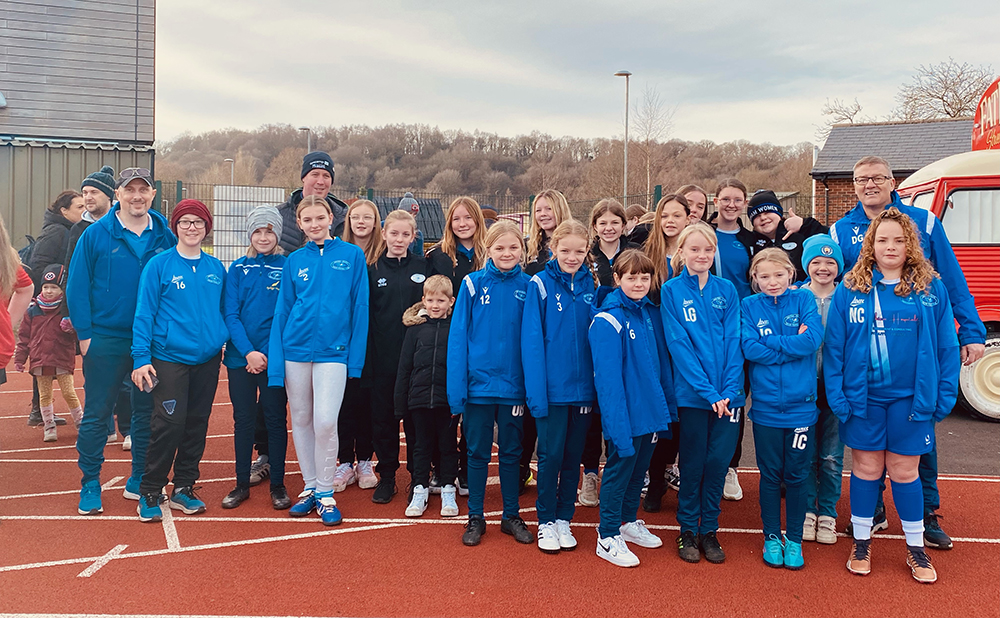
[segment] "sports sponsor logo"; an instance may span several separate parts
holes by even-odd
[[[305,282],[309,281],[309,268],[308,267],[304,268],[300,268],[298,272],[297,277],[301,279]]]
[[[351,269],[351,265],[350,261],[346,260],[335,260],[331,263],[331,267],[336,270],[346,271]]]
[[[377,287],[381,288],[383,287],[387,287],[387,279],[383,277],[384,278],[379,278],[377,281]]]
[[[850,303],[850,307],[856,307],[860,306],[864,304],[864,299],[859,297],[855,297]]]
[[[176,408],[176,400],[172,400],[168,400],[163,402],[163,407],[167,415],[173,416]]]
[[[689,299],[684,299],[681,305],[685,308],[689,307],[693,305],[694,301]]]
[[[183,275],[177,275],[172,277],[171,283],[175,285],[177,289],[185,289],[186,286],[183,280]]]
[[[769,325],[769,321],[765,319],[762,318],[758,320],[757,327],[761,328],[765,327]]]

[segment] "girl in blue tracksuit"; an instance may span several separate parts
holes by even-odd
[[[224,316],[230,336],[222,362],[227,366],[229,395],[233,404],[236,487],[223,499],[222,508],[235,508],[249,497],[251,459],[258,405],[262,408],[269,445],[270,487],[272,506],[277,510],[292,506],[283,482],[287,444],[286,395],[284,388],[268,386],[268,346],[274,310],[280,292],[282,268],[286,260],[278,243],[282,230],[282,218],[276,207],[259,205],[248,213],[246,227],[250,245],[246,256],[235,260],[230,266],[225,285]]]
[[[788,256],[781,248],[766,248],[754,257],[750,270],[752,285],[759,293],[742,300],[742,350],[749,363],[750,384],[754,394],[754,405],[751,412],[756,456],[760,475],[760,504],[764,535],[763,561],[769,566],[797,570],[804,565],[801,546],[806,507],[806,481],[811,465],[815,424],[818,416],[815,371],[815,354],[823,339],[823,328],[813,295],[807,290],[790,290],[789,285],[797,274]],[[781,536],[781,483],[786,487],[786,539],[783,545]]]
[[[560,224],[552,233],[550,244],[555,259],[547,262],[544,270],[533,277],[528,287],[521,332],[522,357],[528,410],[535,419],[538,435],[538,497],[536,502],[539,524],[537,543],[540,550],[551,553],[575,549],[577,543],[569,527],[573,517],[583,449],[590,423],[590,414],[596,395],[593,382],[593,367],[587,335],[595,289],[594,277],[587,266],[589,235],[585,226],[572,219]]]
[[[655,273],[654,263],[640,250],[627,250],[616,258],[613,273],[617,289],[600,288],[594,306],[596,313],[588,332],[594,364],[596,388],[601,409],[603,430],[610,443],[600,494],[600,521],[596,554],[617,566],[632,567],[639,565],[639,558],[627,547],[626,542],[649,548],[661,547],[662,540],[651,533],[637,516],[645,474],[659,434],[669,437],[669,424],[674,418],[673,384],[660,323],[655,313],[655,307],[646,296]]]
[[[853,573],[866,576],[871,570],[871,531],[882,471],[887,470],[891,478],[894,503],[901,519],[907,547],[907,560],[914,578],[923,584],[936,581],[936,573],[923,548],[923,494],[918,474],[919,457],[934,446],[934,424],[948,415],[956,400],[960,360],[952,309],[946,288],[923,253],[918,233],[910,217],[891,207],[874,218],[865,236],[858,260],[833,295],[823,353],[823,369],[829,406],[841,421],[840,437],[852,450],[853,465],[850,486],[850,500],[854,545],[846,567]]]
[[[332,493],[338,453],[338,418],[347,379],[360,377],[365,360],[368,328],[368,277],[364,253],[358,246],[330,236],[332,213],[327,200],[309,195],[297,205],[297,223],[308,239],[307,244],[291,254],[283,266],[280,291],[271,328],[269,346],[268,387],[285,387],[288,395],[293,439],[305,488],[289,512],[292,517],[304,517],[315,508],[325,525],[338,525],[342,518]]]
[[[484,268],[466,276],[459,287],[449,335],[447,379],[448,402],[453,415],[463,414],[468,447],[469,519],[462,541],[467,545],[478,545],[485,530],[484,497],[493,441],[493,428],[496,423],[503,512],[500,531],[514,536],[519,543],[532,543],[533,537],[519,516],[518,479],[525,394],[519,337],[529,278],[522,270],[523,239],[517,226],[508,221],[499,221],[489,229],[486,239],[488,259]]]
[[[740,348],[740,318],[739,297],[733,283],[709,273],[717,250],[716,234],[709,226],[696,223],[687,227],[681,234],[673,261],[673,271],[678,274],[662,286],[660,309],[673,366],[680,427],[679,469],[683,480],[679,491],[677,519],[681,529],[677,542],[680,557],[689,562],[700,561],[699,547],[709,562],[720,563],[726,559],[716,535],[723,486],[739,433],[739,422],[745,402],[742,352]]]

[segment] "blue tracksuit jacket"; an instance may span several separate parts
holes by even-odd
[[[774,428],[794,428],[812,426],[819,416],[817,407],[816,352],[823,340],[824,328],[816,306],[815,296],[809,291],[789,289],[776,298],[762,293],[751,296],[742,301],[742,348],[744,356],[750,362],[749,374],[753,398],[751,418],[755,423]],[[797,334],[801,324],[808,327],[802,335]]]
[[[584,264],[572,277],[562,271],[556,260],[549,260],[543,271],[533,276],[528,286],[521,331],[522,361],[527,402],[530,413],[536,417],[548,416],[548,405],[592,406],[596,398],[594,383],[594,372],[588,337],[592,303],[595,295],[595,286],[591,272]]]
[[[66,293],[70,316],[79,339],[86,340],[95,335],[131,339],[141,272],[150,259],[159,253],[175,247],[177,240],[164,217],[154,210],[149,211],[153,228],[142,235],[151,234],[144,255],[137,255],[124,237],[125,230],[116,217],[120,207],[117,203],[106,215],[85,229],[76,246],[69,272]]]
[[[302,362],[333,362],[347,364],[348,377],[359,378],[365,361],[369,317],[368,302],[369,295],[367,266],[361,248],[334,237],[325,241],[322,249],[311,241],[290,255],[283,266],[279,295],[270,332],[268,371],[268,387],[284,387],[285,361]]]
[[[678,276],[668,281],[662,286],[660,311],[668,347],[673,364],[677,406],[711,410],[714,402],[729,398],[729,408],[743,407],[745,403],[743,364],[740,336],[740,302],[735,286],[725,279],[710,274],[704,289],[699,289],[698,276],[689,274],[686,266]]]
[[[223,311],[230,338],[226,346],[223,364],[231,368],[246,366],[246,355],[252,351],[258,351],[269,357],[268,347],[274,311],[280,290],[282,269],[287,258],[283,255],[259,255],[253,258],[247,257],[239,258],[230,265],[225,284]]]
[[[940,275],[948,292],[955,318],[959,324],[958,337],[961,345],[985,343],[986,329],[977,312],[974,298],[971,294],[966,280],[942,225],[933,214],[926,210],[902,204],[898,192],[892,191],[892,202],[886,208],[895,207],[913,220],[920,234],[925,255]],[[863,240],[870,223],[861,202],[830,228],[830,235],[840,246],[844,255],[845,272],[853,267],[859,256]]]
[[[826,337],[823,347],[823,370],[827,396],[831,410],[845,423],[853,414],[866,419],[868,394],[868,373],[871,356],[871,337],[873,326],[875,285],[884,278],[877,269],[873,274],[873,288],[868,294],[848,289],[842,282],[835,291],[827,320]],[[956,401],[960,368],[960,359],[952,312],[947,290],[941,280],[935,278],[927,294],[912,293],[918,313],[919,329],[917,340],[917,366],[922,374],[915,384],[912,420],[941,420],[949,414]]]
[[[135,369],[151,363],[151,356],[159,360],[193,366],[204,363],[220,352],[229,335],[222,316],[222,302],[224,282],[226,274],[224,265],[215,257],[203,252],[195,267],[175,249],[161,253],[150,260],[141,276],[133,330],[132,354]]]
[[[449,335],[447,381],[448,402],[453,415],[462,414],[467,403],[512,403],[519,406],[525,399],[525,392],[521,354],[520,333],[529,277],[518,266],[504,274],[489,260],[484,268],[466,276],[459,287]]]
[[[589,337],[594,366],[594,376],[601,413],[602,427],[605,437],[613,442],[621,457],[631,457],[634,453],[633,437],[669,431],[669,423],[677,419],[673,382],[668,355],[653,303],[646,298],[636,302],[629,298],[618,288],[600,287],[593,305],[595,314],[589,330]]]

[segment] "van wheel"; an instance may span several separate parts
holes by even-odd
[[[1000,422],[1000,333],[990,332],[987,337],[985,355],[971,367],[963,366],[960,374],[959,403],[972,417],[991,422]]]

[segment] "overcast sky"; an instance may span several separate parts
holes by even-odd
[[[232,127],[250,129],[269,123],[322,126],[421,123],[446,129],[479,130],[510,136],[538,131],[556,136],[622,136],[625,80],[612,76],[619,69],[631,70],[631,99],[634,106],[645,87],[656,88],[668,106],[676,106],[672,136],[687,140],[733,141],[738,139],[783,144],[812,141],[827,98],[859,99],[866,114],[883,117],[893,108],[896,89],[911,76],[915,67],[948,59],[1000,68],[1000,4],[994,0],[966,0],[959,15],[954,3],[938,1],[860,2],[692,1],[511,1],[482,3],[439,0],[397,2],[218,0],[173,0],[157,3],[156,138],[166,141],[180,134]]]

